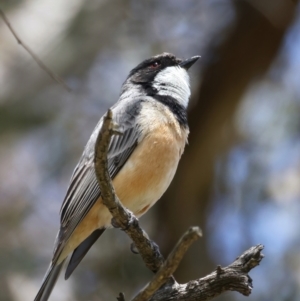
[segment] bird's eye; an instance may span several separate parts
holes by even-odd
[[[155,61],[149,66],[153,69],[157,69],[160,65],[160,62],[159,61]]]

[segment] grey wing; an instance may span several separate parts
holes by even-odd
[[[86,215],[101,195],[100,189],[96,178],[93,160],[94,160],[94,153],[95,143],[100,129],[102,125],[102,117],[85,148],[84,152],[80,160],[73,173],[68,190],[60,211],[61,217],[61,227],[56,242],[53,261],[58,258],[65,244],[79,223]],[[114,178],[126,162],[134,150],[140,137],[140,131],[136,121],[136,117],[140,106],[140,102],[135,101],[131,105],[127,105],[122,111],[122,106],[118,107],[118,103],[113,109],[113,119],[121,128],[123,135],[119,135],[113,136],[109,147],[108,156],[108,167],[109,173],[112,179]]]

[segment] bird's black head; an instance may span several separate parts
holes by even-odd
[[[168,67],[175,66],[179,66],[179,65],[182,61],[183,60],[177,58],[172,54],[168,53],[164,53],[159,55],[158,55],[145,60],[138,65],[138,66],[131,70],[131,71],[128,77],[133,83],[140,84],[151,83],[154,79],[157,74],[162,70]]]
[[[168,53],[164,53],[145,60],[132,70],[124,84],[122,89],[121,98],[133,97],[137,97],[142,95],[155,97],[156,98],[167,97],[171,98],[182,106],[186,108],[187,106],[190,94],[189,81],[187,70],[198,60],[199,56],[196,56],[186,60],[184,60],[177,58],[172,54]]]

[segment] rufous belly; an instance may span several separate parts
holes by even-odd
[[[169,124],[167,124],[157,128],[144,138],[138,145],[126,163],[114,179],[113,182],[117,195],[123,204],[138,217],[142,216],[162,195],[168,187],[174,176],[180,158],[186,142],[186,135],[178,136]],[[111,215],[107,209],[102,203],[101,196],[85,217],[77,227],[66,244],[65,248],[60,256],[60,262],[96,229],[110,227],[111,223]]]

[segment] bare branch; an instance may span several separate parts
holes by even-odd
[[[218,266],[216,270],[210,274],[200,279],[190,281],[185,284],[180,284],[176,283],[170,284],[168,283],[158,290],[148,301],[205,301],[210,300],[215,297],[226,291],[236,291],[246,296],[250,295],[252,291],[252,279],[247,273],[252,269],[258,265],[264,256],[261,252],[264,248],[263,245],[257,245],[247,250],[232,263],[228,266],[223,268]]]
[[[22,41],[19,37],[15,30],[13,28],[9,21],[4,12],[0,8],[0,15],[4,22],[7,26],[17,41],[30,55],[33,59],[39,66],[39,67],[47,73],[50,77],[64,88],[69,92],[71,91],[71,88],[65,83],[63,79],[53,72],[50,68],[46,66],[42,60]]]
[[[159,270],[155,275],[151,281],[132,301],[140,301],[149,300],[152,295],[170,278],[177,268],[187,250],[191,245],[194,242],[200,237],[202,236],[202,231],[197,227],[191,227],[182,237]]]

